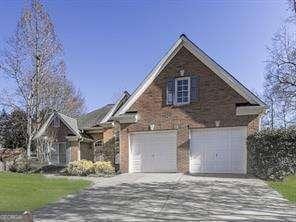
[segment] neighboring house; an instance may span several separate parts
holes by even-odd
[[[102,160],[108,160],[115,164],[116,164],[116,156],[119,151],[116,142],[119,137],[113,122],[111,119],[114,114],[127,99],[130,95],[126,92],[124,92],[123,96],[118,100],[116,104],[110,104],[86,114],[76,119],[70,117],[58,112],[53,112],[37,133],[34,138],[39,140],[44,148],[43,150],[47,153],[49,163],[55,165],[65,165],[72,161],[84,159],[93,161]]]
[[[45,125],[54,124],[54,117],[59,117],[66,126],[59,127],[63,138],[56,146],[63,147],[54,149],[63,151],[58,154],[64,158],[62,163],[77,159],[87,159],[96,160],[110,151],[108,146],[104,149],[96,149],[109,140],[110,147],[117,145],[113,135],[119,135],[120,170],[122,173],[131,172],[156,172],[211,173],[236,173],[243,174],[247,172],[247,156],[246,141],[247,135],[253,133],[258,130],[261,117],[267,106],[256,96],[188,39],[185,35],[181,35],[179,39],[134,92],[131,96],[125,94],[115,105],[102,108],[104,111],[102,115],[100,109],[79,118],[74,125],[74,120],[57,113],[53,114],[52,120]],[[65,150],[63,142],[67,141],[70,145],[69,157],[64,157]],[[42,135],[47,135],[41,129]]]
[[[211,173],[236,173],[243,174],[247,172],[247,158],[246,141],[247,135],[257,131],[259,126],[260,116],[266,109],[266,105],[224,69],[188,39],[184,34],[178,40],[152,71],[144,80],[115,115],[114,119],[120,123],[120,172],[156,172]]]

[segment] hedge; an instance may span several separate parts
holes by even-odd
[[[247,142],[248,156],[248,173],[252,174],[262,179],[281,180],[288,175],[295,174],[296,170],[296,128],[291,128],[289,129],[263,130],[252,135],[248,136]]]

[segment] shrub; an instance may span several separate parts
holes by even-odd
[[[110,175],[115,173],[115,168],[113,167],[111,162],[109,161],[98,161],[93,164],[93,169],[95,174],[99,175],[103,174],[104,175]]]
[[[9,166],[9,171],[21,173],[26,173],[30,171],[31,169],[31,162],[27,157],[25,154],[24,155],[20,155],[15,159],[13,160]]]
[[[93,165],[92,161],[86,160],[79,160],[81,161],[76,161],[69,163],[65,170],[65,172],[67,175],[80,176],[86,176],[93,173]]]
[[[260,178],[265,179],[280,180],[284,178],[285,176],[296,173],[296,129],[291,128],[289,129],[265,130],[261,131],[249,136],[247,140],[248,156],[248,172]]]
[[[0,149],[0,160],[2,167],[1,169],[5,171],[7,170],[9,171],[23,173],[29,172],[32,168],[32,164],[30,160],[28,158],[25,150],[21,148],[13,149],[8,149],[2,148],[4,149]]]
[[[107,161],[100,161],[93,163],[92,161],[86,160],[81,160],[79,161],[75,161],[68,164],[63,173],[67,174],[65,175],[80,176],[86,176],[91,174],[95,174],[100,176],[103,175],[111,175],[115,173],[115,170],[111,162]]]

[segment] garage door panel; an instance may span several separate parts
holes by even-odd
[[[244,171],[244,167],[242,165],[239,161],[233,161],[232,164],[231,169],[232,173],[242,173]]]
[[[133,160],[133,155],[134,155],[133,151],[138,144],[141,148],[139,151],[141,155],[139,162],[130,161],[130,172],[176,172],[176,165],[177,167],[176,161],[177,157],[176,156],[177,151],[176,142],[176,131],[164,132],[157,131],[155,132],[148,132],[134,133],[130,135],[130,153],[131,157],[130,160]],[[140,168],[140,171],[137,170]]]
[[[243,159],[244,155],[244,152],[241,151],[237,149],[235,150],[231,150],[230,157],[232,161]]]
[[[228,150],[223,150],[221,149],[216,151],[216,155],[214,156],[215,160],[215,161],[220,162],[229,162],[230,159],[229,152]]]
[[[208,165],[201,168],[202,171],[200,172],[205,173],[209,173],[215,171],[214,165],[210,166],[212,165]]]
[[[211,161],[215,161],[216,157],[216,155],[214,154],[216,154],[215,150],[209,150],[205,149],[204,152],[204,156],[203,154],[204,158],[202,159],[206,159],[210,162]]]
[[[191,130],[190,151],[190,172],[193,173],[245,173],[246,161],[245,163],[246,151],[246,127],[229,127],[221,128]]]
[[[131,155],[131,161],[134,167],[134,171],[136,172],[140,172],[141,170],[141,148],[140,144],[136,143],[135,143],[131,151],[132,154],[133,152],[133,155]]]

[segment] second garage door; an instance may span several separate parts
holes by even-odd
[[[177,148],[176,146],[177,142],[176,131],[155,131],[149,132],[130,133],[129,167],[129,172],[177,172]]]
[[[247,131],[246,127],[223,127],[219,128],[199,129],[191,130],[190,149],[190,172],[193,173],[240,173],[238,174],[246,173],[246,143]]]

